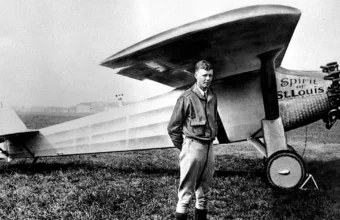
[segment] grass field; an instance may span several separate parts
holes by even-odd
[[[0,162],[0,219],[174,219],[174,213],[179,175],[178,166],[178,150],[174,149],[146,151],[48,158],[40,159],[35,165],[30,166],[31,160],[16,160],[9,163]],[[313,174],[321,190],[283,190],[273,189],[266,181],[261,157],[248,143],[241,143],[216,147],[217,163],[208,215],[208,219],[340,219],[340,157],[339,134],[340,126],[336,126],[328,132],[320,121],[311,125],[287,133],[288,143],[295,147],[306,161],[308,172]],[[37,128],[73,119],[73,117],[26,115],[21,118],[31,128]]]

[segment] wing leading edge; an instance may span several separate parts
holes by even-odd
[[[110,57],[101,63],[101,65],[112,68],[123,68],[117,73],[119,74],[140,80],[149,79],[170,86],[177,88],[194,83],[193,70],[193,66],[198,60],[205,59],[209,60],[214,66],[214,80],[221,79],[233,75],[256,70],[260,68],[260,62],[257,55],[267,51],[279,48],[283,48],[283,50],[276,60],[276,67],[280,66],[285,53],[301,14],[299,10],[291,7],[274,5],[263,5],[259,6],[254,6],[238,9],[226,12],[175,28],[152,37],[138,43]]]

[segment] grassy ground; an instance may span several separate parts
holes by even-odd
[[[37,164],[30,167],[30,160],[17,160],[10,163],[0,162],[0,219],[174,219],[174,211],[176,202],[178,179],[178,151],[174,149],[124,153],[117,153],[40,159]],[[245,143],[222,145],[216,148],[217,158],[217,163],[208,215],[209,219],[340,219],[340,176],[340,149],[337,144],[340,140],[337,136],[340,127],[336,127],[328,132],[323,127],[322,123],[316,123],[287,134],[289,144],[293,145],[306,161],[308,172],[313,174],[321,190],[283,190],[273,189],[266,181],[261,157],[252,147]],[[48,119],[42,116],[35,116],[34,120],[26,115],[23,119],[32,128],[42,127],[46,124],[59,123],[71,118],[58,118]],[[39,125],[34,125],[34,121],[38,121]]]

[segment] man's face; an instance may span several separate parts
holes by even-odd
[[[199,70],[195,72],[195,76],[197,83],[198,87],[204,91],[207,90],[210,85],[212,81],[213,75],[213,71],[212,69],[210,70],[199,69]]]

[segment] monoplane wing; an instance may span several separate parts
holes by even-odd
[[[112,68],[123,68],[117,73],[119,74],[140,80],[148,79],[173,87],[178,88],[194,83],[193,70],[194,64],[201,59],[209,60],[214,65],[214,81],[230,76],[246,72],[251,72],[260,68],[260,61],[257,57],[259,54],[279,48],[283,49],[276,60],[276,67],[280,66],[285,53],[301,14],[299,10],[291,7],[275,5],[262,5],[243,8],[230,11],[213,16],[175,28],[151,37],[113,55],[100,64]]]

